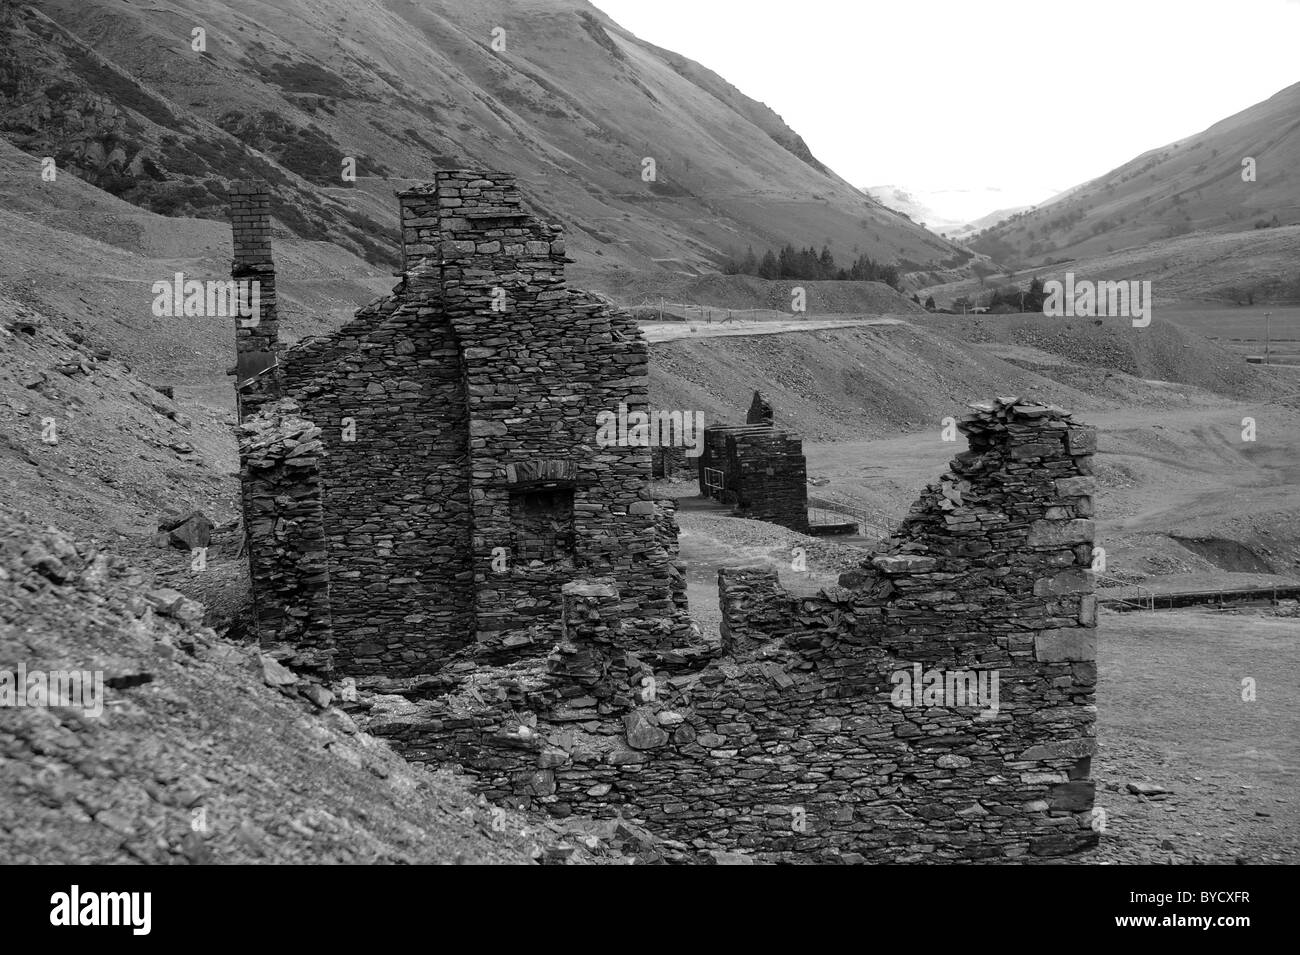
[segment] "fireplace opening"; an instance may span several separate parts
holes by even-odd
[[[546,488],[515,491],[511,493],[511,514],[514,537],[514,553],[516,560],[549,562],[572,559],[574,552],[573,488]]]

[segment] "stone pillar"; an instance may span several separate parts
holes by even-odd
[[[625,707],[630,704],[633,690],[631,682],[635,675],[628,667],[627,655],[614,625],[623,616],[619,589],[612,578],[593,578],[572,581],[562,586],[563,612],[562,623],[563,637],[548,659],[548,672],[553,684],[564,699],[590,697],[607,705]]]
[[[229,196],[234,252],[231,274],[238,296],[231,296],[245,306],[234,316],[236,341],[236,386],[240,422],[256,413],[261,406],[280,397],[279,343],[274,263],[272,259],[270,231],[270,198],[267,185],[259,181],[239,181],[231,184]],[[254,303],[254,314],[247,313]]]

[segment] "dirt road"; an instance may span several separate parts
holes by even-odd
[[[901,319],[884,317],[880,318],[799,319],[784,321],[737,321],[722,323],[699,323],[679,322],[642,324],[641,328],[646,340],[651,344],[682,339],[766,335],[820,331],[830,329],[879,325],[905,325],[909,323]]]

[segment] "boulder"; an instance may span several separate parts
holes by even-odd
[[[159,523],[159,537],[164,545],[187,551],[209,547],[213,525],[202,512],[196,510],[179,517],[165,519]]]

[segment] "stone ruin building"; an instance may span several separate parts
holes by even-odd
[[[1092,845],[1096,600],[1090,583],[1094,432],[1058,409],[1007,398],[979,405],[959,425],[970,446],[926,489],[883,548],[814,597],[789,594],[767,567],[719,570],[720,632],[701,635],[687,619],[672,504],[648,500],[649,448],[595,446],[596,412],[646,404],[646,347],[630,319],[563,286],[563,245],[555,231],[525,214],[509,176],[445,171],[433,183],[400,194],[404,266],[398,286],[334,334],[284,347],[275,334],[274,300],[258,325],[239,329],[242,490],[257,622],[262,640],[332,656],[337,672],[376,680],[407,695],[366,694],[358,705],[364,725],[412,761],[461,765],[488,799],[557,815],[622,816],[702,857],[739,852],[765,861],[1002,861],[1069,854]],[[234,192],[235,272],[274,284],[264,188],[249,183]],[[722,434],[738,457],[743,435],[776,428],[756,422]],[[481,647],[515,647],[509,654],[473,653]]]
[[[596,415],[624,404],[634,411],[647,408],[647,348],[633,319],[565,285],[563,237],[525,211],[512,176],[448,170],[431,183],[399,193],[403,268],[394,292],[367,305],[337,332],[286,347],[278,340],[268,195],[262,183],[240,183],[232,190],[233,276],[262,282],[261,321],[239,320],[237,335],[242,490],[257,624],[263,643],[286,643],[326,653],[341,673],[428,673],[465,645],[501,649],[552,642],[561,622],[561,585],[579,575],[601,575],[617,582],[625,615],[646,622],[647,640],[668,639],[688,625],[672,504],[648,499],[649,448],[596,445]]]
[[[412,760],[462,764],[491,800],[556,814],[622,815],[701,854],[743,851],[760,860],[870,862],[1010,860],[1068,854],[1095,844],[1091,758],[1095,751],[1096,601],[1088,575],[1093,541],[1091,460],[1096,434],[1058,409],[1003,398],[977,407],[960,425],[970,442],[937,483],[928,487],[884,549],[814,597],[792,596],[767,568],[720,570],[721,632],[717,644],[676,654],[642,644],[624,629],[616,582],[593,577],[564,585],[564,634],[549,656],[498,668],[456,664],[439,674],[429,699],[376,698],[367,726]]]
[[[737,515],[778,524],[803,533],[808,533],[807,468],[800,437],[775,426],[772,406],[756,391],[744,425],[719,425],[705,429],[703,447],[698,463],[700,494],[734,506]]]

